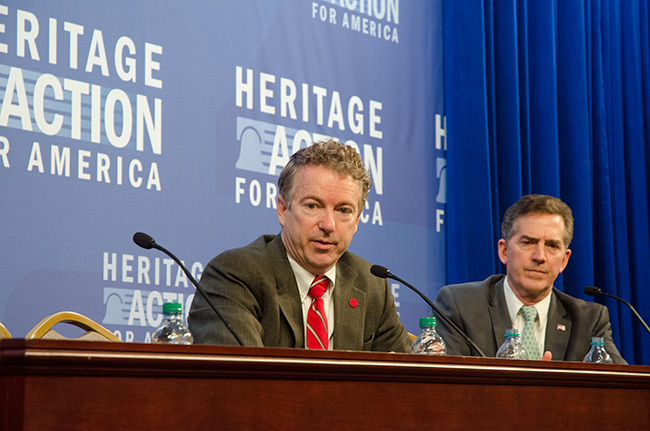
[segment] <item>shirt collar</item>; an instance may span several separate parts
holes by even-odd
[[[287,256],[295,277],[299,290],[301,303],[308,294],[311,284],[315,277],[315,276],[298,264],[287,252]],[[330,296],[335,286],[336,272],[336,264],[332,268],[322,275],[326,276],[330,281],[329,287],[323,296]]]
[[[524,304],[515,294],[509,284],[507,276],[505,276],[503,286],[504,294],[511,322],[515,322],[519,310]],[[546,323],[552,294],[548,294],[543,300],[533,305],[537,309],[539,324],[542,328]]]

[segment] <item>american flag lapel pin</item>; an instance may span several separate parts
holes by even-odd
[[[566,326],[563,324],[557,324],[557,328],[556,329],[560,331],[566,331]]]

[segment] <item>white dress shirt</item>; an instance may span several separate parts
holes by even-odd
[[[294,274],[300,294],[300,299],[303,311],[303,322],[305,346],[306,347],[307,314],[312,301],[308,293],[315,276],[301,266],[287,253],[288,258]],[[330,281],[330,285],[323,295],[324,307],[328,325],[328,338],[329,336],[328,350],[333,350],[334,341],[333,337],[334,319],[334,311],[333,290],[335,286],[336,272],[336,265],[324,274],[319,274],[327,277]]]
[[[539,348],[540,355],[544,354],[546,328],[548,320],[548,313],[550,305],[552,291],[542,300],[534,305],[538,314],[535,320],[534,329],[535,335]],[[520,308],[524,305],[515,294],[509,285],[507,276],[506,275],[503,285],[505,298],[510,318],[513,325],[513,329],[518,329],[520,336],[524,328],[525,320],[523,315],[519,313]]]

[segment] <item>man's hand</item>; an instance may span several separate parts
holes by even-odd
[[[540,358],[541,360],[550,361],[552,358],[552,353],[549,351],[545,351],[544,355]]]

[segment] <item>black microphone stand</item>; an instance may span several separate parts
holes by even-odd
[[[625,300],[619,297],[609,294],[594,286],[588,286],[583,290],[586,294],[594,297],[600,295],[610,297],[617,300],[622,302],[629,307],[632,312],[641,323],[644,327],[648,333],[650,333],[650,329],[643,319],[631,304]]]
[[[154,248],[163,252],[175,261],[183,271],[214,312],[224,324],[239,344],[242,347],[243,343],[234,331],[231,326],[223,317],[218,310],[210,300],[198,282],[194,278],[192,275],[177,257],[165,248],[157,244],[151,236],[141,232],[136,232],[133,237],[133,241],[142,248],[149,249]]]
[[[391,278],[404,284],[416,293],[438,314],[441,319],[459,333],[472,348],[482,357],[487,357],[471,338],[460,329],[455,322],[454,322],[443,313],[440,310],[433,302],[420,291],[412,285],[391,273],[388,269],[378,265],[373,265],[371,269],[371,273],[376,276],[384,278]]]

